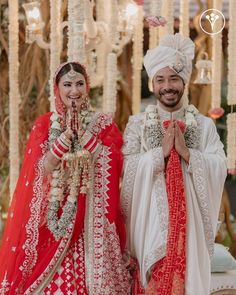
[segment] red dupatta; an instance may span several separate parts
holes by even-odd
[[[171,151],[166,167],[165,176],[166,174],[166,189],[168,198],[169,214],[169,220],[167,242],[166,255],[154,265],[150,280],[146,290],[140,286],[139,277],[139,270],[137,270],[133,292],[134,295],[139,295],[143,294],[148,295],[184,295],[185,291],[186,254],[186,203],[183,177],[180,157],[174,148]],[[185,123],[178,121],[178,125],[183,133],[185,130]],[[167,129],[171,121],[163,121],[164,128]]]
[[[164,295],[184,295],[185,291],[186,252],[186,203],[183,177],[180,157],[174,147],[171,151],[166,167],[166,186],[169,208],[169,221],[166,256],[155,264],[151,279],[146,294],[149,295],[153,294]],[[185,129],[185,124],[179,121],[178,124],[183,133]],[[165,129],[167,129],[171,121],[166,121],[163,123]]]

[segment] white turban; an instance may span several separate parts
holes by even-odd
[[[178,74],[184,81],[186,83],[190,78],[192,70],[192,60],[194,56],[195,45],[191,39],[187,37],[183,37],[181,34],[177,33],[178,34],[164,36],[160,41],[160,45],[153,49],[148,50],[144,58],[144,65],[146,69],[148,76],[152,80],[155,75],[159,70],[168,66]]]

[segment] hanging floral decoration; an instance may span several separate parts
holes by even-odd
[[[143,5],[144,4],[144,0],[135,0],[135,3],[138,5]]]
[[[143,20],[144,16],[143,7],[139,6],[137,15],[136,24],[133,36],[133,54],[132,67],[133,71],[132,82],[133,80],[132,89],[132,106],[133,114],[139,113],[140,111],[141,93],[140,88],[141,90],[141,72],[142,68],[143,48]]]
[[[163,17],[161,16],[157,16],[149,15],[145,17],[145,20],[147,24],[151,27],[156,27],[160,26],[164,27],[167,23],[167,20]]]
[[[211,108],[208,113],[211,118],[214,119],[218,119],[223,116],[224,112],[225,112],[223,108],[219,107],[214,107],[216,108]]]
[[[156,27],[148,24],[149,28],[149,49],[155,48],[159,43],[159,38],[160,30],[157,30]],[[151,0],[150,3],[150,16],[156,18],[156,17],[161,15],[162,7],[162,1],[160,0]],[[154,23],[156,22],[155,20]],[[158,18],[160,17],[157,17]]]
[[[10,177],[10,195],[12,198],[19,174],[19,110],[20,93],[19,88],[19,23],[17,18],[19,7],[18,1],[14,0],[9,2],[9,65],[9,88],[10,86],[9,95],[9,119],[10,123],[9,142],[9,149],[10,171],[9,170]]]

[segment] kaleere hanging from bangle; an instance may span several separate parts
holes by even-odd
[[[91,169],[91,156],[89,152],[85,150],[81,150],[73,153],[68,153],[63,156],[64,161],[61,162],[60,168],[53,171],[52,175],[50,197],[48,207],[47,222],[49,230],[51,231],[55,239],[58,240],[66,235],[67,230],[72,223],[75,216],[78,200],[77,200],[80,194],[89,195],[91,184],[91,177],[90,173]],[[59,217],[59,209],[63,210]],[[64,166],[66,160],[66,170]],[[68,172],[69,177],[66,176]]]

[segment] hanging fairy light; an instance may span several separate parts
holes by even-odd
[[[41,48],[48,49],[50,46],[50,44],[44,41],[43,38],[43,29],[45,25],[42,19],[40,7],[40,3],[36,1],[26,3],[22,5],[25,11],[26,16],[28,24],[26,27],[26,43],[32,44],[30,43],[36,42]]]
[[[126,43],[130,40],[132,35],[136,20],[138,12],[138,7],[133,1],[129,1],[128,3],[121,5],[119,9],[118,26],[118,31],[120,34],[120,38],[122,39],[126,39]],[[122,42],[122,47],[124,43],[125,42]]]
[[[196,68],[198,69],[197,77],[195,81],[193,82],[196,84],[211,84],[212,82],[212,61],[208,59],[208,54],[205,52],[203,53],[204,57],[203,59],[199,59],[196,64]]]
[[[28,23],[28,29],[34,30],[41,29],[44,27],[44,24],[42,20],[40,8],[40,3],[35,1],[36,2],[32,2],[24,4],[23,3],[23,7],[25,10],[26,15]]]
[[[128,3],[125,10],[125,14],[127,18],[134,16],[136,13],[137,15],[138,8],[136,4],[131,2],[129,3]]]

